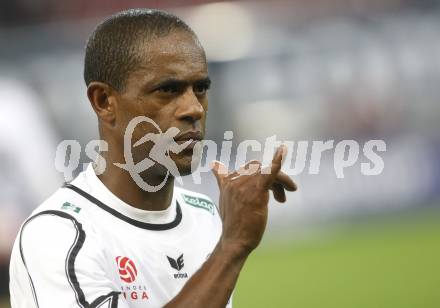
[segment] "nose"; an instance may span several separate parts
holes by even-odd
[[[180,120],[187,121],[191,123],[198,121],[202,118],[205,111],[203,107],[196,96],[190,87],[181,97],[178,103],[178,106],[176,112],[176,117]]]

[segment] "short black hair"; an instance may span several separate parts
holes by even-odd
[[[155,37],[162,37],[167,35],[173,30],[183,30],[188,32],[197,37],[189,26],[176,16],[160,10],[148,9],[130,9],[118,13],[109,17],[99,24],[92,33],[89,38],[86,46],[84,66],[84,79],[87,86],[93,81],[99,81],[107,84],[119,91],[123,90],[126,79],[131,72],[137,67],[141,60],[140,46]]]

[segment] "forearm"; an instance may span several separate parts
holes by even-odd
[[[185,285],[178,295],[171,300],[165,307],[191,307],[195,308],[202,307],[225,307],[229,299],[234,288],[240,272],[247,258],[248,253],[242,253],[240,249],[224,244],[220,241],[211,255],[202,266]]]

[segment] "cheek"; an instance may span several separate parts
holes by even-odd
[[[149,114],[150,115],[146,115],[153,120],[159,126],[163,133],[175,123],[176,113],[176,108],[177,110],[176,104],[171,103],[163,105],[159,107],[161,108],[156,108],[153,110],[148,110]]]
[[[154,130],[154,127],[144,121],[140,122],[132,122],[135,117],[142,116],[152,117],[145,113],[142,102],[134,100],[126,101],[121,103],[118,109],[117,120],[118,129],[122,137],[124,137],[126,133],[131,133],[132,138],[132,142],[134,142],[141,138],[146,133]],[[129,129],[129,131],[126,130]]]
[[[158,106],[151,106],[155,103],[150,102],[148,103],[144,103],[142,108],[138,109],[135,116],[143,116],[148,118],[148,121],[143,121],[143,123],[139,125],[138,129],[136,131],[136,137],[142,138],[146,133],[152,133],[157,134],[161,132],[164,133],[171,127],[174,122],[175,114],[174,116],[175,110],[171,104]],[[145,108],[144,106],[149,106]]]
[[[146,117],[159,124],[158,122],[160,118],[161,111],[163,106],[158,105],[158,104],[151,100],[143,99],[140,98],[135,100],[128,102],[122,111],[124,112],[127,122],[131,121],[134,117],[142,116]]]
[[[141,106],[140,101],[128,99],[121,102],[118,107],[118,113],[120,117],[121,121],[121,123],[127,123],[135,117],[142,114],[141,113],[140,108]]]

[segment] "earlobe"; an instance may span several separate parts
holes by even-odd
[[[97,115],[100,121],[104,124],[113,126],[115,121],[116,115],[116,107],[117,101],[114,95],[114,90],[110,86],[105,83],[99,82],[94,81],[89,84],[87,90],[87,94],[92,107]]]

